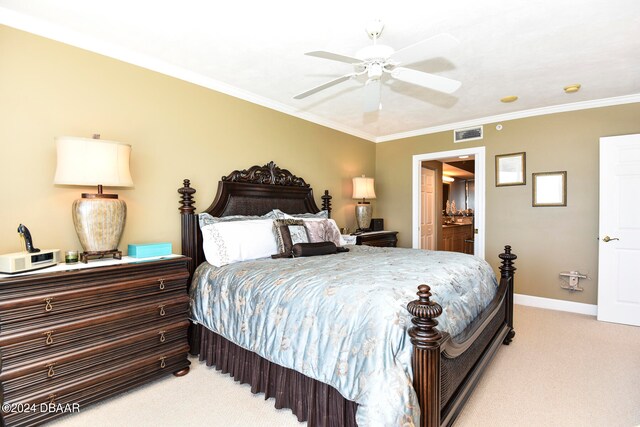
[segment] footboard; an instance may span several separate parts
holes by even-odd
[[[449,426],[455,420],[486,367],[501,343],[508,345],[515,334],[513,327],[513,280],[515,268],[512,262],[518,257],[511,253],[511,246],[505,246],[505,252],[499,255],[502,260],[500,282],[497,297],[487,309],[454,340],[449,334],[438,331],[436,318],[442,313],[442,307],[430,299],[431,295],[429,286],[421,284],[418,288],[418,300],[410,302],[407,308],[413,317],[412,322],[414,326],[408,331],[414,348],[412,363],[414,378],[414,387],[418,396],[421,410],[421,427]]]

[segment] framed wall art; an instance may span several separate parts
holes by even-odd
[[[526,185],[526,152],[520,152],[518,153],[504,154],[495,156],[495,176],[496,186],[503,186]]]
[[[533,186],[532,205],[534,207],[559,206],[567,206],[567,171],[560,171],[556,172],[532,173]]]

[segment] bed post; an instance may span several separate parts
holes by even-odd
[[[331,202],[332,196],[329,195],[329,190],[325,190],[323,196],[321,196],[322,202],[322,210],[326,210],[328,213],[328,217],[331,218],[331,210],[332,210],[331,206]]]
[[[179,209],[181,216],[181,237],[182,255],[189,257],[188,268],[190,274],[189,285],[195,269],[197,258],[196,254],[197,248],[197,215],[194,214],[195,210],[193,194],[197,191],[190,187],[190,179],[183,179],[183,188],[177,189],[181,196]]]
[[[509,345],[515,335],[515,331],[513,328],[514,283],[514,273],[516,269],[513,265],[513,261],[518,258],[516,255],[511,253],[511,246],[507,245],[506,244],[504,253],[500,254],[499,258],[503,260],[499,268],[501,272],[501,285],[504,281],[507,287],[506,300],[506,321],[507,325],[510,329],[503,342],[505,345]]]
[[[431,295],[429,286],[423,284],[418,287],[418,300],[411,301],[406,308],[412,316],[413,327],[409,329],[409,335],[414,346],[412,360],[412,364],[414,380],[414,387],[418,396],[421,412],[420,427],[435,427],[440,425],[440,374],[441,346],[444,336],[435,328],[439,323],[435,320],[442,312],[442,307],[435,302],[429,300]]]

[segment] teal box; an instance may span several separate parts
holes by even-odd
[[[172,254],[172,244],[167,242],[160,243],[138,244],[128,244],[128,256],[138,258],[142,258],[159,256],[168,255]]]

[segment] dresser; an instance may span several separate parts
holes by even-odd
[[[383,247],[396,247],[397,243],[397,231],[375,231],[373,232],[365,232],[361,234],[357,235],[356,244],[359,245],[363,245]]]
[[[168,374],[185,375],[189,369],[187,336],[189,299],[187,293],[188,269],[186,256],[148,261],[126,262],[113,265],[54,272],[43,272],[0,279],[0,426],[33,426],[70,412],[77,412],[86,405],[109,397]]]

